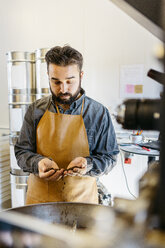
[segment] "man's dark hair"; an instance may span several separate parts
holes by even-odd
[[[46,53],[45,58],[45,59],[47,63],[47,67],[48,67],[50,63],[61,66],[65,66],[74,64],[78,64],[77,65],[81,73],[83,62],[83,58],[82,54],[73,48],[67,45],[66,45],[62,47],[58,46],[56,46],[52,48]]]

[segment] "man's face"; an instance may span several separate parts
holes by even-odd
[[[81,80],[84,72],[80,72],[78,67],[76,64],[65,66],[60,66],[53,64],[49,64],[48,70],[48,74],[50,83],[50,87],[53,97],[54,100],[60,103],[65,104],[70,104],[76,99],[80,92],[81,86]]]

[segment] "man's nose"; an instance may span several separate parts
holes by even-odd
[[[63,94],[67,92],[67,84],[63,83],[60,85],[60,92],[63,93]]]

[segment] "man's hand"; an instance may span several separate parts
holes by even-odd
[[[47,158],[43,158],[45,159],[40,160],[38,164],[39,176],[39,177],[49,181],[57,181],[62,178],[64,169],[59,169],[58,165],[53,161]]]
[[[70,162],[70,164],[68,166],[66,171],[64,171],[64,176],[68,176],[66,175],[73,176],[81,176],[85,174],[86,174],[87,168],[87,160],[85,158],[81,157],[78,157],[76,158]]]

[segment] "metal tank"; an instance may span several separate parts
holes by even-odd
[[[12,207],[23,206],[25,203],[25,199],[27,187],[27,181],[29,173],[25,173],[17,164],[14,152],[14,146],[18,138],[21,127],[23,122],[24,116],[28,107],[32,102],[36,100],[36,91],[35,68],[35,53],[15,51],[7,52],[7,62],[8,84],[8,91],[9,113],[10,139],[10,175],[11,195]]]
[[[8,91],[9,113],[10,137],[10,177],[11,189],[12,207],[17,207],[25,205],[25,201],[27,188],[27,181],[29,173],[23,171],[18,165],[15,156],[14,150],[14,146],[19,136],[19,132],[20,132],[25,114],[30,104],[36,100],[49,94],[49,84],[47,74],[47,69],[45,59],[45,55],[48,50],[47,48],[42,48],[35,51],[36,52],[16,51],[11,51],[7,52],[7,62],[8,84]]]
[[[35,55],[34,53],[26,52],[14,51],[10,51],[12,52],[7,52],[7,63],[8,83],[9,103],[15,103],[19,102],[24,103],[31,102],[30,99],[30,95],[32,95],[36,93],[35,77]]]

